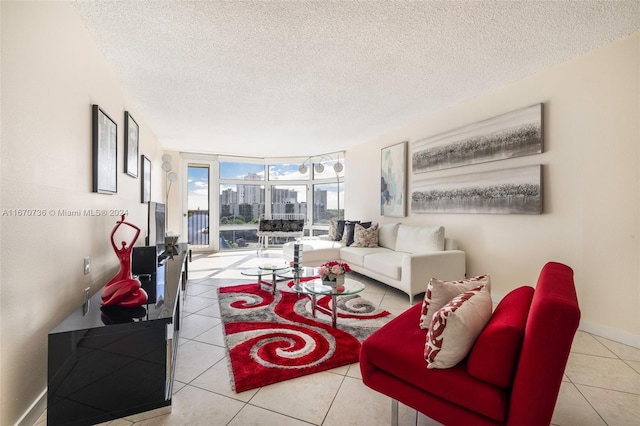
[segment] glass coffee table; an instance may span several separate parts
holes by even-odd
[[[332,296],[332,306],[331,311],[332,325],[335,329],[337,321],[337,297],[356,294],[361,292],[365,289],[365,285],[358,281],[349,278],[345,278],[344,284],[336,287],[325,285],[320,278],[300,283],[300,289],[299,293],[310,295],[312,304],[312,314],[315,318],[317,308],[316,301],[317,296]]]
[[[300,279],[312,278],[313,277],[318,277],[318,268],[312,267],[302,267],[297,269],[291,268],[286,271],[281,271],[277,273],[277,276],[283,278],[293,280],[293,285],[291,289],[299,294],[303,292],[301,285]]]
[[[291,269],[289,267],[283,264],[264,264],[266,265],[261,265],[256,269],[250,269],[241,271],[241,275],[258,277],[258,286],[260,289],[262,284],[270,285],[273,294],[275,295],[276,291],[277,279],[278,274],[286,272],[285,270]],[[262,280],[262,276],[272,274],[272,281],[270,282]]]

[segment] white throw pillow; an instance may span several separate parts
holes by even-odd
[[[435,313],[426,337],[424,356],[429,369],[441,369],[453,367],[465,358],[469,353],[478,337],[491,317],[492,311],[491,297],[486,286],[482,285],[457,296]]]
[[[424,329],[428,329],[435,313],[455,297],[471,289],[480,285],[485,285],[490,293],[490,277],[488,273],[480,276],[454,281],[444,281],[434,278],[429,281],[425,294],[422,306],[420,322],[419,326]]]
[[[380,224],[378,231],[378,246],[387,248],[391,250],[395,250],[398,231],[399,223],[394,223],[390,224]]]
[[[434,227],[436,228],[426,227],[414,226],[399,224],[398,233],[395,250],[408,253],[424,253],[440,251],[444,250],[444,227]]]

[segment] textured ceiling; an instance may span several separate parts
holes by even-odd
[[[543,2],[495,1],[137,1],[79,1],[74,5],[162,145],[167,149],[194,152],[265,156],[304,156],[348,149],[446,107],[513,82],[632,33],[640,29],[640,1]]]

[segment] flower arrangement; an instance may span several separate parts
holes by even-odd
[[[321,265],[318,270],[318,274],[322,280],[327,281],[337,281],[339,276],[343,278],[345,273],[351,272],[351,269],[347,263],[336,261],[334,260]]]

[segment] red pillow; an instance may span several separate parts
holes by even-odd
[[[478,337],[469,355],[467,370],[470,375],[478,379],[505,389],[511,385],[520,353],[528,314],[534,291],[533,287],[523,286],[508,293],[497,306],[485,328]]]

